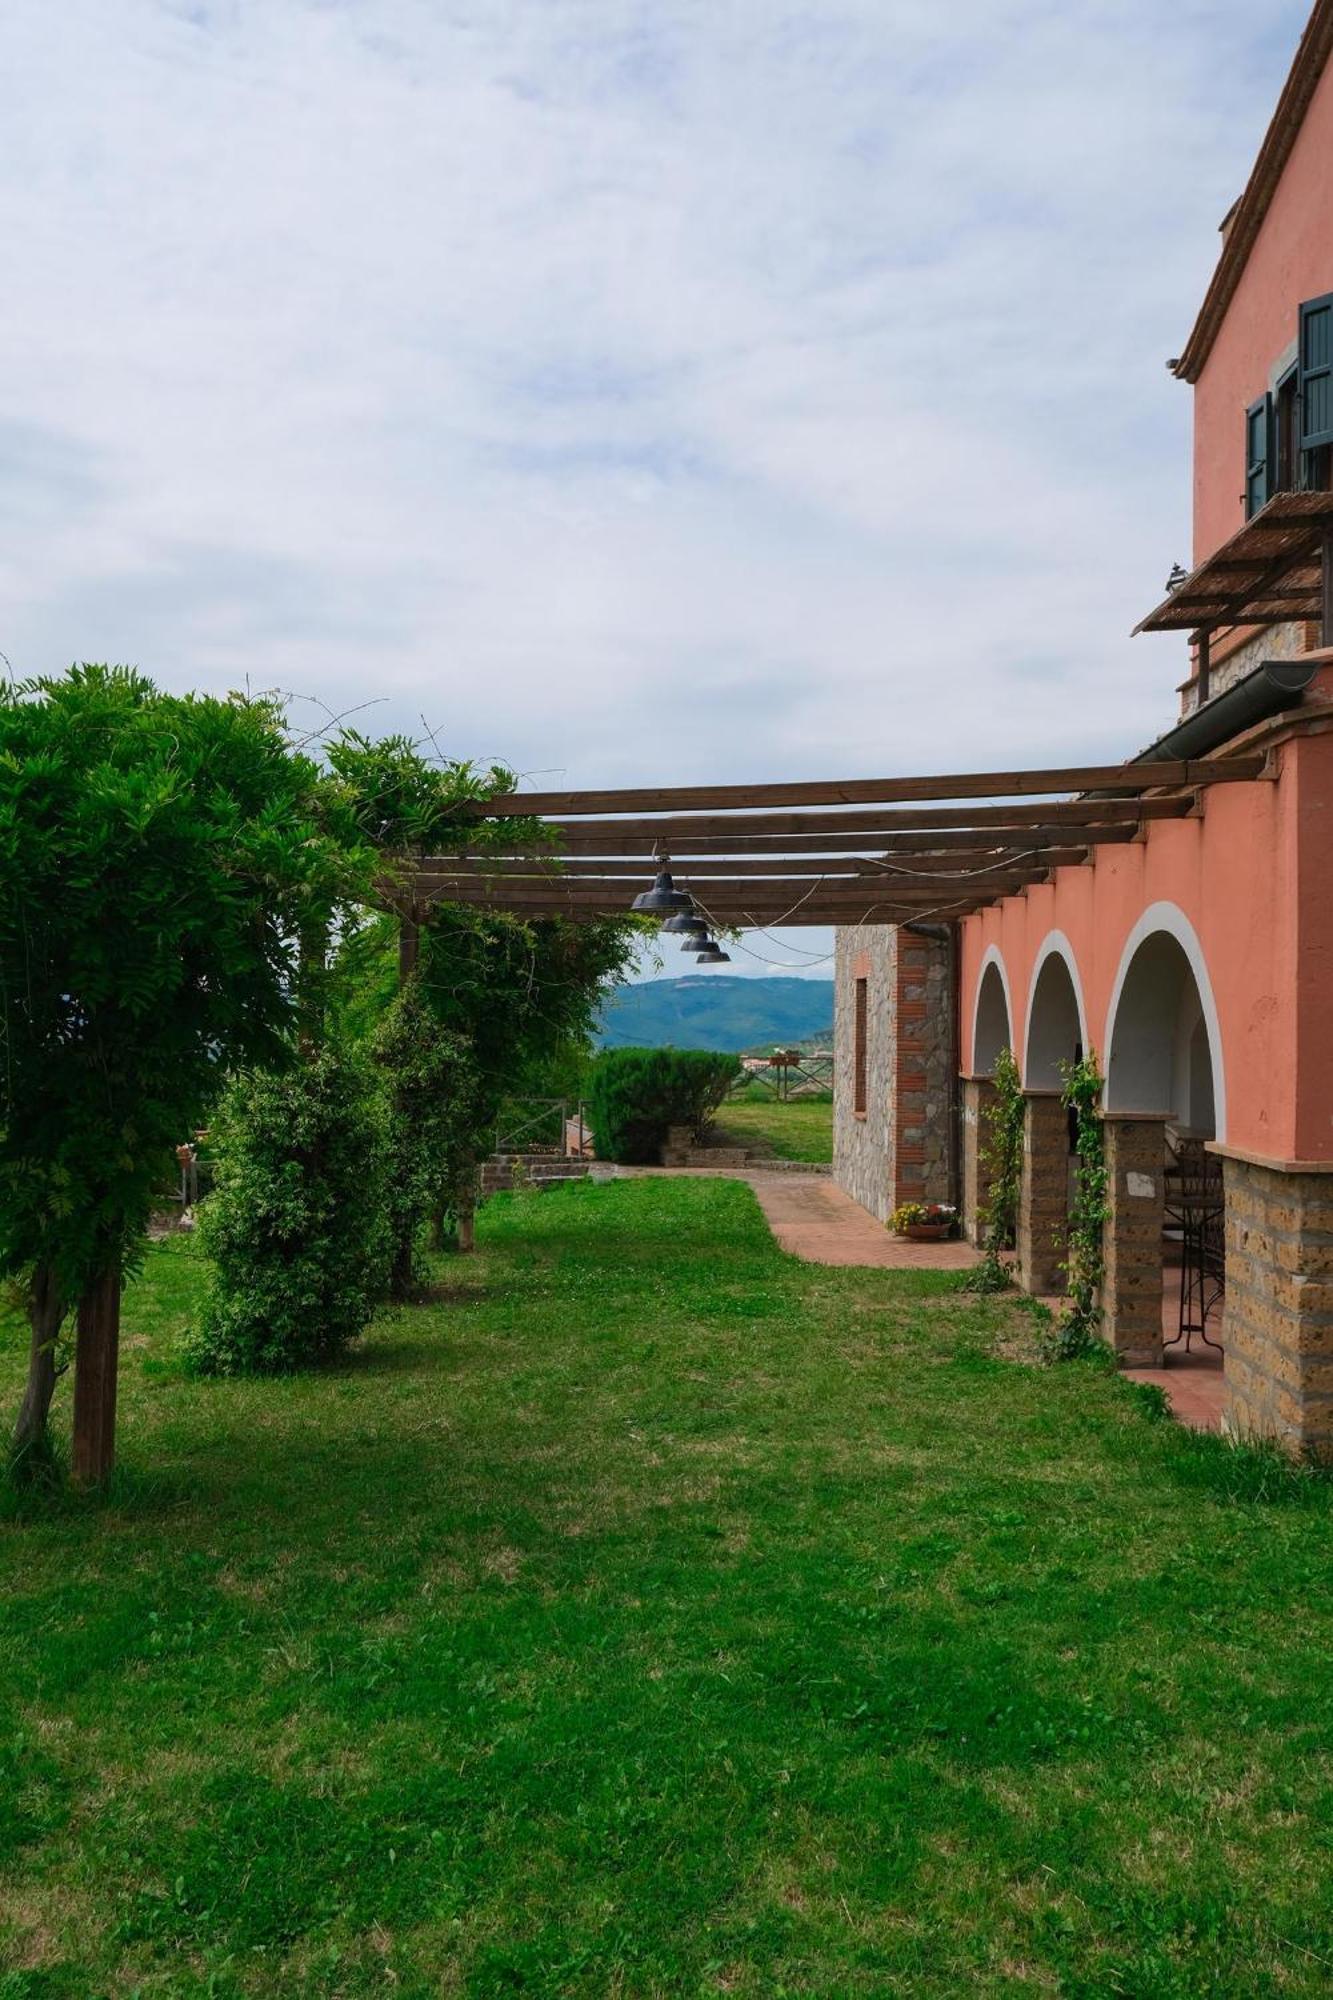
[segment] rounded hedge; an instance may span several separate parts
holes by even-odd
[[[695,1134],[702,1133],[740,1070],[739,1057],[712,1051],[628,1048],[603,1051],[591,1068],[588,1108],[595,1150],[599,1158],[626,1164],[647,1164],[657,1160],[669,1128],[688,1125]]]
[[[367,1325],[386,1286],[389,1250],[388,1163],[382,1095],[367,1063],[326,1048],[283,1071],[243,1073],[230,1085],[212,1129],[217,1159],[215,1189],[200,1207],[200,1238],[213,1264],[213,1281],[202,1321],[189,1342],[190,1360],[200,1372],[222,1374],[287,1372],[337,1355]]]

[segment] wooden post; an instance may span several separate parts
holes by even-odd
[[[79,1485],[101,1485],[111,1476],[114,1454],[121,1285],[119,1265],[113,1265],[86,1286],[78,1304],[73,1409],[73,1477]]]
[[[1325,647],[1333,646],[1333,529],[1326,528],[1322,540],[1322,594],[1321,644]]]
[[[475,1248],[475,1205],[470,1201],[466,1206],[460,1205],[457,1215],[457,1246],[460,1254],[472,1253]]]
[[[1211,628],[1205,628],[1197,634],[1197,668],[1196,707],[1202,707],[1210,697],[1211,661]]]

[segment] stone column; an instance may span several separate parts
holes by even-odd
[[[990,1077],[976,1076],[962,1078],[962,1228],[967,1241],[978,1247],[984,1247],[984,1226],[981,1217],[989,1200],[991,1178],[985,1157],[989,1138],[989,1122],[996,1095],[995,1085]]]
[[[1022,1175],[1017,1232],[1018,1281],[1024,1290],[1037,1297],[1063,1294],[1068,1214],[1069,1170],[1068,1115],[1058,1092],[1026,1091]]]
[[[1227,1400],[1224,1423],[1234,1436],[1273,1439],[1294,1454],[1333,1462],[1333,1171],[1300,1171],[1224,1156],[1226,1253],[1224,1333]]]
[[[1109,1216],[1105,1227],[1102,1296],[1102,1332],[1123,1366],[1160,1368],[1163,1359],[1164,1179],[1166,1161],[1165,1114],[1103,1114]]]

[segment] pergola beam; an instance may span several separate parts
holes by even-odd
[[[833,781],[793,781],[777,783],[508,794],[476,804],[477,817],[551,817],[636,813],[722,812],[772,806],[846,806],[934,800],[995,799],[1007,796],[1042,796],[1076,792],[1139,793],[1156,789],[1177,789],[1252,778],[1262,770],[1262,757],[1241,757],[1170,760],[1104,766]]]
[[[736,836],[840,835],[912,832],[921,830],[1137,823],[1142,820],[1185,816],[1191,808],[1192,798],[1155,796],[1147,798],[1068,799],[1034,803],[830,811],[712,814],[584,820],[560,819],[549,823],[563,844],[586,837],[610,840],[622,838],[672,841],[700,837],[716,840]]]
[[[1132,842],[1139,830],[1134,822],[1111,826],[1045,826],[1014,829],[1010,839],[999,829],[951,829],[927,835],[823,835],[777,839],[753,836],[729,839],[689,838],[671,842],[669,853],[683,868],[693,865],[693,858],[764,857],[778,870],[797,855],[813,859],[828,855],[872,857],[978,856],[1010,851],[1023,853]],[[565,849],[501,855],[474,853],[461,857],[426,857],[413,867],[426,875],[452,870],[460,859],[476,866],[523,863],[540,866],[566,860],[583,862],[614,859],[640,865],[653,859],[656,843],[617,840],[610,843],[573,839]]]
[[[810,877],[848,884],[874,877],[886,880],[909,878],[912,874],[966,876],[985,866],[1001,871],[1075,865],[1086,859],[1086,846],[1055,849],[1005,848],[977,850],[975,854],[915,855],[899,861],[855,854],[840,858],[782,857],[761,860],[711,857],[677,862],[672,869],[680,886],[702,880],[760,878],[774,882]],[[654,872],[653,860],[512,858],[501,861],[483,859],[433,864],[416,875],[417,882],[433,885],[492,883],[501,885],[609,882],[651,883]]]

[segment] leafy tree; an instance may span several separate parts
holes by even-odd
[[[135,1257],[173,1146],[203,1118],[228,1065],[279,1062],[288,1047],[297,983],[296,939],[369,869],[370,853],[335,801],[322,801],[315,764],[289,750],[280,709],[271,700],[165,695],[132,670],[81,665],[65,675],[0,688],[0,1271],[28,1285],[34,1353],[14,1447],[21,1463],[41,1455],[55,1376],[55,1337],[65,1313],[78,1301],[74,1410],[74,1473],[85,1481],[103,1478],[112,1466],[120,1285]]]
[[[390,1296],[400,1301],[412,1297],[417,1281],[415,1252],[426,1219],[468,1206],[472,1186],[467,1178],[478,1112],[479,1081],[468,1041],[440,1023],[423,991],[420,977],[413,975],[393,998],[375,1035],[373,1048],[384,1077],[390,1166],[387,1199],[391,1233]]]
[[[451,1197],[438,1205],[453,1210],[465,1245],[480,1163],[492,1147],[495,1122],[505,1100],[546,1060],[567,1059],[572,1045],[587,1048],[599,1001],[608,982],[622,974],[645,927],[634,916],[583,924],[557,919],[524,920],[481,908],[440,901],[423,914],[413,1007],[427,1009],[437,1028],[457,1038],[468,1050],[474,1078],[464,1117],[461,1103],[447,1112],[448,1139],[438,1167]],[[332,977],[334,1018],[353,1033],[368,1037],[399,976],[396,926],[383,915],[351,926],[339,944]]]
[[[336,1356],[367,1325],[383,1289],[390,1253],[388,1127],[377,1079],[361,1055],[328,1044],[280,1071],[241,1072],[230,1084],[212,1128],[216,1160],[214,1190],[200,1210],[200,1237],[214,1265],[209,1302],[189,1345],[192,1361],[201,1373],[234,1374],[285,1372]]]

